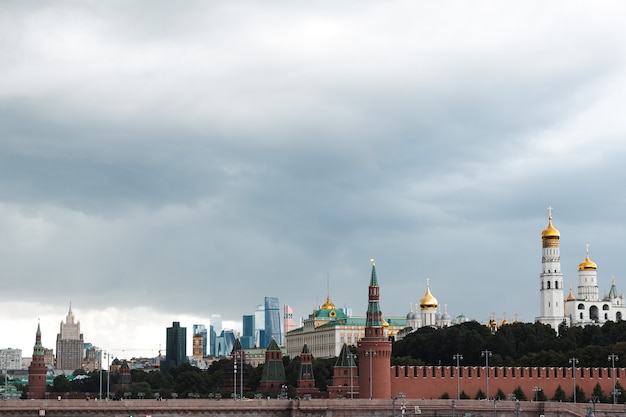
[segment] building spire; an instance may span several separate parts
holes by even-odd
[[[379,290],[374,259],[371,259],[372,267],[371,276],[368,293],[369,297],[368,308],[366,316],[366,327],[383,327],[382,313],[380,309],[379,302]]]

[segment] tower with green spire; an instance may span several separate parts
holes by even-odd
[[[41,333],[40,324],[38,324],[36,335],[36,342],[33,349],[32,361],[28,368],[29,391],[31,399],[43,399],[46,391],[46,383],[47,367],[44,358],[44,348],[41,342]]]
[[[385,322],[379,305],[380,293],[374,259],[371,259],[372,267],[368,295],[368,306],[366,317],[365,336],[358,342],[357,351],[359,362],[359,398],[391,398],[391,367],[390,363],[391,353],[391,343],[385,335]]]

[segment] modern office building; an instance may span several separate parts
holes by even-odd
[[[212,315],[210,321],[210,328],[209,332],[210,336],[209,346],[210,346],[209,352],[210,356],[217,356],[216,347],[217,337],[221,334],[222,330],[222,319],[220,315]]]
[[[236,341],[237,337],[234,330],[227,329],[222,331],[220,335],[216,337],[216,348],[215,357],[226,357],[230,356]]]
[[[273,339],[279,346],[283,346],[282,335],[282,331],[280,317],[281,317],[279,300],[275,297],[265,297],[265,301],[264,305],[265,309],[265,338],[262,347],[268,346]]]
[[[192,327],[193,331],[192,336],[195,338],[197,335],[201,336],[202,340],[202,349],[201,353],[203,357],[207,357],[207,350],[209,337],[207,329],[205,325],[201,324],[194,324]]]
[[[173,322],[172,327],[168,327],[166,331],[166,355],[164,360],[162,360],[160,368],[162,372],[168,372],[173,367],[181,365],[183,363],[187,362],[186,349],[186,328],[180,326],[180,322]]]
[[[255,330],[255,315],[244,315],[242,318],[242,334],[240,337],[240,343],[244,349],[249,349],[255,347],[255,336],[254,338]]]
[[[293,319],[293,310],[289,305],[285,304],[283,307],[283,322],[284,328],[283,335],[285,335],[289,332],[293,330],[297,327],[295,322]]]
[[[260,347],[264,347],[265,337],[265,306],[261,304],[257,306],[254,314],[255,318],[255,345],[260,348]]]
[[[57,335],[56,348],[56,369],[65,373],[71,374],[78,369],[82,369],[82,364],[84,344],[83,335],[80,331],[80,322],[75,321],[71,306],[71,304],[64,324],[63,320],[60,325],[60,331]]]

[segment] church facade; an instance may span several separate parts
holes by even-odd
[[[542,244],[542,268],[540,276],[540,316],[536,317],[536,321],[549,325],[556,330],[560,325],[573,326],[601,325],[609,321],[616,321],[623,320],[626,316],[626,307],[624,301],[624,293],[618,294],[613,276],[611,287],[608,293],[601,298],[598,283],[597,265],[589,258],[589,244],[587,247],[585,260],[579,264],[577,294],[570,288],[569,295],[564,298],[563,277],[560,260],[560,232],[552,225],[552,208],[549,207],[548,227],[541,232]]]

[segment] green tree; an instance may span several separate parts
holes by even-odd
[[[485,399],[486,397],[485,393],[481,390],[483,389],[479,389],[474,398],[475,399],[479,400],[481,399]]]
[[[450,399],[450,396],[448,392],[444,392],[439,398],[440,399]]]
[[[588,401],[585,391],[578,385],[576,385],[576,402],[580,403],[584,403]],[[573,401],[573,397],[569,397],[571,398],[569,399]]]
[[[459,398],[462,399],[470,399],[470,396],[463,390],[462,390],[459,395]]]
[[[604,403],[608,403],[609,402],[609,398],[607,396],[604,392],[600,384],[598,382],[594,387],[592,395],[597,401],[598,402]]]
[[[69,392],[73,389],[70,382],[66,377],[65,375],[58,375],[58,376],[54,378],[52,386],[52,392],[58,393],[62,393]]]
[[[562,388],[561,385],[558,385],[555,391],[555,393],[551,400],[554,401],[566,401],[567,399],[565,392]]]
[[[517,400],[523,401],[527,401],[527,397],[522,388],[518,384],[518,386],[513,392]]]
[[[507,396],[502,389],[498,388],[497,392],[496,393],[495,398],[502,400],[507,399]]]

